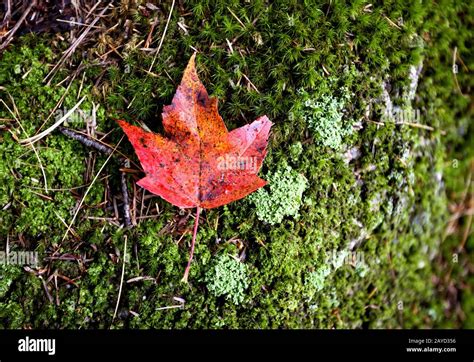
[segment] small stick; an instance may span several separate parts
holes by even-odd
[[[137,225],[136,218],[136,204],[137,198],[136,194],[137,192],[135,183],[133,183],[133,187],[132,208],[131,214],[132,220],[132,225],[135,226]]]
[[[95,149],[108,155],[111,155],[114,150],[111,148],[99,142],[88,136],[64,127],[60,126],[59,129],[61,133],[76,140],[89,147],[95,148]],[[124,222],[126,227],[131,227],[132,225],[130,214],[129,196],[126,179],[126,172],[121,172],[121,187],[123,202],[123,208]],[[123,159],[121,163],[123,163],[127,160]]]
[[[11,41],[14,35],[20,27],[25,20],[28,15],[33,7],[36,6],[36,0],[33,0],[28,7],[19,20],[13,28],[9,33],[6,39],[0,46],[0,51],[7,47]]]
[[[121,175],[121,189],[123,197],[123,209],[125,225],[127,227],[131,227],[132,225],[130,215],[129,197],[128,192],[126,177],[126,173],[122,172]]]
[[[61,22],[68,23],[73,25],[88,26],[90,25],[78,22],[72,21],[61,19],[56,19],[56,21]],[[101,29],[104,27],[98,26],[89,26],[92,28]]]
[[[170,309],[181,308],[184,306],[182,305],[174,305],[172,306],[159,307],[155,309],[157,310],[165,310]]]
[[[455,82],[456,87],[459,92],[462,96],[466,96],[462,93],[462,91],[459,84],[456,73],[457,73],[456,63],[457,53],[457,47],[455,47],[454,50],[453,55],[453,59],[452,72]],[[455,70],[456,68],[456,72]]]
[[[126,257],[127,249],[127,235],[124,235],[124,240],[123,259],[122,268],[120,285],[119,290],[118,296],[114,313],[113,317],[112,322],[113,323],[116,317],[118,310],[121,296],[124,278],[125,268]]]
[[[242,75],[248,82],[253,89],[258,93],[260,93],[259,91],[250,79],[243,73],[242,74]]]
[[[6,10],[5,14],[4,19],[1,26],[2,28],[5,25],[7,25],[11,18],[11,0],[7,0],[6,3]]]
[[[188,283],[188,276],[191,264],[193,257],[196,238],[198,226],[199,224],[199,220],[201,208],[198,206],[196,209],[196,215],[193,233],[190,256],[188,262],[184,275],[181,281],[187,283]]]
[[[145,48],[148,48],[150,44],[152,38],[152,34],[156,25],[158,22],[158,20],[156,16],[153,20],[152,24],[151,22],[150,30],[148,36],[144,45]]]
[[[44,121],[38,129],[35,134],[38,134],[47,122],[56,111],[58,108],[62,103],[70,88],[70,87],[76,76],[76,73],[74,73],[73,77],[69,83],[66,89],[58,102],[52,110],[49,115]],[[57,84],[56,87],[59,87],[60,84]],[[68,79],[68,77],[64,79],[64,81]]]
[[[406,125],[411,126],[417,128],[425,129],[426,130],[433,131],[435,130],[433,127],[421,124],[410,122],[397,122],[394,124],[399,125]]]
[[[87,20],[91,14],[97,7],[101,2],[101,0],[98,0],[94,6],[89,10],[84,19]]]
[[[63,236],[62,241],[64,241],[71,228],[74,223],[77,216],[81,207],[92,187],[95,182],[106,165],[111,158],[113,154],[114,153],[111,153],[102,165],[101,167],[92,181],[86,190],[76,210],[70,223],[67,228],[65,233]],[[113,151],[115,151],[118,147],[123,139],[123,136],[119,141],[115,147]]]
[[[245,25],[237,16],[228,6],[227,8],[228,10],[235,19],[236,19],[245,31],[246,27]]]
[[[143,280],[150,281],[155,281],[156,283],[156,279],[150,276],[139,276],[130,279],[125,282],[130,283],[131,283]]]
[[[78,132],[71,130],[71,129],[60,126],[59,128],[60,132],[67,136],[72,138],[80,142],[86,146],[95,148],[95,149],[108,155],[112,153],[113,150],[109,147],[93,139]]]
[[[33,143],[38,141],[47,135],[60,125],[66,120],[67,120],[70,115],[74,113],[74,112],[86,98],[84,95],[78,102],[77,102],[75,106],[68,111],[65,115],[54,124],[44,131],[40,133],[26,139],[20,140],[21,145],[22,144],[29,143]]]
[[[401,30],[401,27],[395,23],[389,18],[385,15],[384,14],[384,18],[389,22],[389,24],[395,27],[400,30]]]
[[[171,18],[175,4],[175,0],[173,0],[172,3],[168,18],[162,36],[157,50],[152,61],[152,64],[150,65],[149,72],[151,72],[159,52],[160,52],[160,50],[166,34]]]
[[[47,285],[46,281],[45,281],[41,275],[39,277],[42,283],[45,293],[48,298],[49,302],[52,303],[54,302],[54,300],[49,291]]]
[[[74,53],[76,49],[99,19],[103,16],[113,2],[110,2],[95,18],[90,24],[87,24],[87,26],[82,33],[64,53],[59,61],[47,75],[43,80],[45,83],[48,79],[48,86],[58,68],[63,64],[66,59]]]

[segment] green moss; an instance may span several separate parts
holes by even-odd
[[[442,0],[439,4],[408,1],[373,4],[368,11],[365,3],[340,1],[307,3],[295,1],[210,2],[201,0],[188,2],[173,12],[166,36],[150,75],[147,71],[153,58],[136,46],[150,30],[150,21],[132,3],[129,15],[136,30],[120,52],[124,58],[107,69],[96,85],[101,70],[77,52],[70,60],[74,69],[82,60],[87,66],[80,96],[87,96],[80,109],[87,110],[100,103],[96,123],[112,145],[123,135],[114,122],[115,118],[138,119],[159,132],[162,106],[169,103],[194,47],[198,47],[197,70],[210,94],[219,97],[219,110],[230,131],[266,113],[274,124],[262,175],[270,184],[246,199],[203,213],[188,286],[180,282],[189,254],[193,218],[159,198],[145,198],[144,213],[160,215],[151,219],[142,219],[134,229],[124,230],[105,220],[90,220],[87,216],[114,217],[113,207],[104,208],[105,195],[113,197],[119,194],[119,164],[111,159],[90,191],[74,225],[75,234],[62,240],[65,228],[59,217],[68,223],[91,178],[85,176],[87,168],[94,176],[106,159],[96,153],[94,167],[85,167],[90,150],[54,131],[35,145],[49,184],[46,192],[41,168],[33,150],[16,141],[36,133],[64,93],[67,82],[54,86],[72,72],[62,69],[49,87],[41,81],[62,53],[49,38],[22,37],[4,52],[0,61],[1,98],[11,107],[14,99],[25,133],[16,121],[6,121],[0,135],[0,247],[3,251],[8,238],[10,250],[35,249],[43,256],[70,254],[81,256],[80,261],[42,260],[43,264],[76,282],[47,283],[54,302],[50,304],[41,279],[17,266],[0,269],[0,326],[6,328],[341,328],[459,327],[472,325],[472,281],[465,274],[472,266],[473,237],[469,236],[457,266],[447,262],[460,244],[459,235],[448,235],[441,244],[449,200],[462,195],[473,154],[468,140],[472,130],[472,111],[469,99],[453,92],[452,53],[454,46],[470,70],[472,64],[471,31],[474,18],[471,5]],[[378,103],[381,80],[390,81],[392,98],[406,90],[410,66],[422,60],[424,68],[412,107],[421,111],[421,122],[433,127],[434,131],[393,124],[379,125],[384,105]],[[449,288],[432,282],[447,274],[451,270],[467,318],[463,319],[445,309]],[[343,250],[355,251],[364,256],[366,266],[327,262],[326,255]],[[128,244],[126,267],[123,287],[117,318],[112,322],[119,289],[125,236]],[[62,105],[69,110],[77,101],[81,80],[73,81]],[[156,34],[162,34],[171,5],[164,2],[157,13]],[[458,82],[466,95],[472,87],[472,78],[459,63]],[[140,188],[132,187],[136,176],[128,176],[130,190],[140,208]],[[125,155],[135,155],[127,140],[118,146]],[[73,116],[68,126],[83,128],[83,118]],[[1,104],[0,119],[12,119],[10,112]],[[242,262],[223,257],[238,250]],[[389,23],[402,18],[404,23],[398,28]],[[354,157],[342,154],[348,145]],[[41,129],[52,125],[56,114]],[[176,23],[186,23],[187,33]],[[234,269],[240,279],[230,279]],[[226,271],[216,275],[219,265]]]
[[[17,266],[11,265],[0,265],[0,272],[2,276],[0,280],[0,298],[4,298],[8,291],[12,283],[16,278],[20,276],[21,272],[21,268]]]
[[[290,157],[293,162],[297,162],[299,157],[303,152],[303,147],[302,143],[298,141],[298,142],[295,143],[291,145],[289,149]]]
[[[86,170],[82,158],[85,154],[81,146],[61,135],[53,134],[33,147],[20,145],[16,139],[23,139],[31,136],[49,115],[67,88],[42,85],[42,80],[48,70],[46,63],[54,59],[51,50],[42,41],[31,47],[35,40],[32,36],[24,39],[24,45],[19,46],[14,51],[6,52],[0,63],[1,82],[6,85],[1,91],[7,106],[0,106],[0,116],[6,119],[11,119],[14,134],[3,133],[0,148],[2,160],[0,172],[0,197],[1,205],[10,205],[0,217],[11,220],[15,219],[14,225],[16,232],[26,232],[30,235],[35,236],[47,231],[51,231],[51,225],[57,225],[56,231],[62,228],[61,219],[68,221],[76,203],[76,199],[69,189],[75,188],[84,183],[82,176]],[[74,95],[79,91],[79,82],[74,82],[64,100],[64,107],[72,107],[75,103]],[[96,183],[85,202],[94,204],[104,190]],[[16,122],[7,107],[18,110]],[[82,94],[87,95],[88,86],[82,89]],[[87,109],[87,101],[82,108]],[[53,116],[49,122],[54,122]],[[48,189],[55,189],[51,193]],[[20,68],[21,74],[17,73]]]

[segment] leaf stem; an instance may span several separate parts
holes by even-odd
[[[195,244],[199,222],[199,220],[201,208],[198,206],[196,209],[196,215],[193,233],[190,255],[186,269],[183,277],[181,281],[187,283],[188,283],[188,276],[191,264],[193,257]]]

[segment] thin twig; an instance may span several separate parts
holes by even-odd
[[[27,144],[31,146],[38,160],[42,174],[43,175],[45,192],[48,193],[48,187],[46,174],[40,157],[38,152],[32,142],[28,142]],[[19,125],[26,137],[28,135],[26,131],[17,117],[4,101],[1,98],[0,100],[7,109],[12,115]],[[12,101],[13,106],[16,111],[16,105],[15,105],[13,97],[9,94],[9,96]],[[19,118],[19,113],[18,116]]]
[[[253,83],[243,72],[242,75],[247,81],[252,88],[258,93],[260,93],[256,86]]]
[[[86,24],[78,22],[72,21],[61,19],[56,19],[56,21],[61,22],[67,23],[75,25],[86,26],[88,26],[90,25]],[[104,27],[100,26],[90,26],[92,28],[102,29]]]
[[[182,305],[174,305],[172,306],[159,307],[155,309],[157,310],[163,310],[172,309],[181,308],[184,306]]]
[[[245,31],[246,27],[245,25],[237,16],[228,6],[227,8],[228,10],[235,19],[236,19]]]
[[[132,278],[128,280],[127,279],[127,283],[132,283],[144,280],[147,281],[156,281],[156,279],[152,277],[148,276],[140,276]]]
[[[173,0],[169,14],[165,27],[164,31],[162,36],[157,50],[155,54],[149,69],[148,71],[151,72],[152,69],[156,60],[157,56],[159,53],[164,39],[168,28],[169,23],[171,18],[175,3],[175,0]]]
[[[468,176],[467,186],[465,190],[464,189],[464,194],[462,198],[463,202],[467,205],[472,204],[472,191],[474,191],[473,187],[474,185],[472,181],[472,171],[471,171]],[[468,237],[469,236],[472,223],[473,214],[467,212],[468,210],[463,214],[467,216],[467,221],[465,229],[462,237],[462,241],[460,246],[459,247],[460,252],[464,247]],[[471,200],[468,200],[467,195],[468,197],[469,192],[470,191],[471,196]]]
[[[457,73],[457,67],[456,63],[457,53],[457,47],[455,47],[454,50],[453,55],[452,72],[455,82],[457,89],[462,96],[466,96],[462,93],[462,91],[459,84],[456,73]]]
[[[145,48],[148,48],[152,39],[152,35],[155,27],[157,25],[158,21],[157,17],[155,17],[152,22],[150,28],[150,30],[144,45]]]
[[[6,10],[5,15],[3,21],[1,25],[2,28],[7,25],[11,18],[11,0],[7,0],[6,3]]]
[[[118,296],[116,305],[112,321],[112,324],[114,320],[115,320],[119,305],[120,301],[123,284],[124,279],[125,267],[126,256],[127,248],[127,235],[124,235],[124,241],[123,258],[122,269],[121,278]]]
[[[65,239],[75,221],[76,218],[82,205],[85,200],[86,197],[92,188],[92,184],[93,185],[105,166],[111,158],[113,154],[113,152],[112,152],[105,161],[90,184],[83,196],[75,212],[70,224],[69,225],[62,239],[62,240],[66,240]],[[123,139],[123,135],[122,137],[119,141],[115,147],[113,151],[115,151],[118,147]]]
[[[71,86],[76,76],[76,72],[73,77],[69,83],[66,89],[61,97],[44,122],[41,125],[36,132],[36,134],[38,134],[51,117],[61,105]]]
[[[78,141],[85,145],[85,146],[92,147],[99,151],[108,155],[112,153],[113,149],[97,141],[92,138],[70,129],[65,127],[60,126],[59,131],[65,135]]]
[[[384,14],[384,18],[389,22],[389,24],[395,27],[400,30],[401,30],[401,27],[395,23],[389,18],[385,15]]]
[[[38,134],[28,138],[19,141],[23,144],[26,143],[32,143],[36,142],[44,137],[50,133],[64,122],[80,105],[85,99],[87,97],[83,96],[75,106],[70,110],[54,124],[50,127],[44,131]]]
[[[433,131],[435,130],[433,127],[417,123],[410,122],[406,122],[398,121],[400,122],[395,122],[395,124],[400,125],[406,125],[411,126],[417,128],[425,129],[426,130]]]
[[[93,147],[99,151],[103,152],[108,154],[114,150],[114,146],[112,146],[103,141],[101,141],[113,131],[108,133],[99,139],[95,138],[96,139],[92,138],[85,134],[81,132],[64,127],[61,128],[67,131],[65,132],[60,131],[65,135],[70,137],[80,142],[89,147]],[[129,160],[133,165],[139,169],[142,169],[138,164],[131,160],[130,160],[128,156],[124,154],[120,151],[116,150],[115,153],[119,155],[121,158]],[[110,152],[106,150],[108,148]]]
[[[37,1],[33,0],[30,4],[28,8],[26,10],[22,15],[18,22],[17,22],[13,28],[9,33],[6,39],[0,46],[0,51],[7,47],[8,45],[11,41],[14,35],[25,20],[32,8],[36,5]]]
[[[41,275],[39,277],[42,283],[45,293],[48,298],[49,302],[52,303],[54,302],[54,300],[50,293],[48,289],[47,284]]]
[[[85,20],[87,20],[90,15],[94,12],[97,7],[101,2],[101,0],[98,0],[94,6],[89,10],[85,17]]]
[[[67,58],[73,54],[80,43],[82,41],[92,28],[108,9],[112,3],[111,1],[94,19],[91,23],[87,25],[87,26],[82,33],[64,53],[59,61],[47,75],[43,80],[44,83],[48,80],[48,85],[54,76],[54,75],[57,70],[64,62]]]
[[[79,141],[86,146],[95,148],[95,149],[108,155],[110,155],[113,153],[113,149],[97,141],[91,137],[72,130],[64,127],[59,127],[59,130],[65,135]],[[127,186],[126,177],[127,172],[121,171],[121,187],[123,203],[123,208],[124,222],[126,227],[131,227],[132,225],[130,214],[129,195]],[[122,165],[128,160],[125,158],[122,159]]]
[[[54,210],[53,210],[55,214],[58,218],[63,224],[63,225],[67,227],[68,226],[65,220]],[[71,234],[78,239],[80,239],[80,237],[75,230],[71,228]]]

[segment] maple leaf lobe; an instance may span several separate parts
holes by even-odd
[[[178,207],[185,208],[193,207],[214,208],[242,198],[266,184],[257,174],[261,167],[265,156],[269,133],[272,123],[266,116],[260,117],[252,123],[228,132],[224,122],[218,113],[217,99],[209,96],[197,74],[194,61],[195,53],[185,69],[181,83],[178,87],[171,104],[163,108],[162,119],[166,137],[142,129],[122,121],[118,121],[133,146],[146,174],[137,184]],[[242,164],[253,167],[235,167]]]

